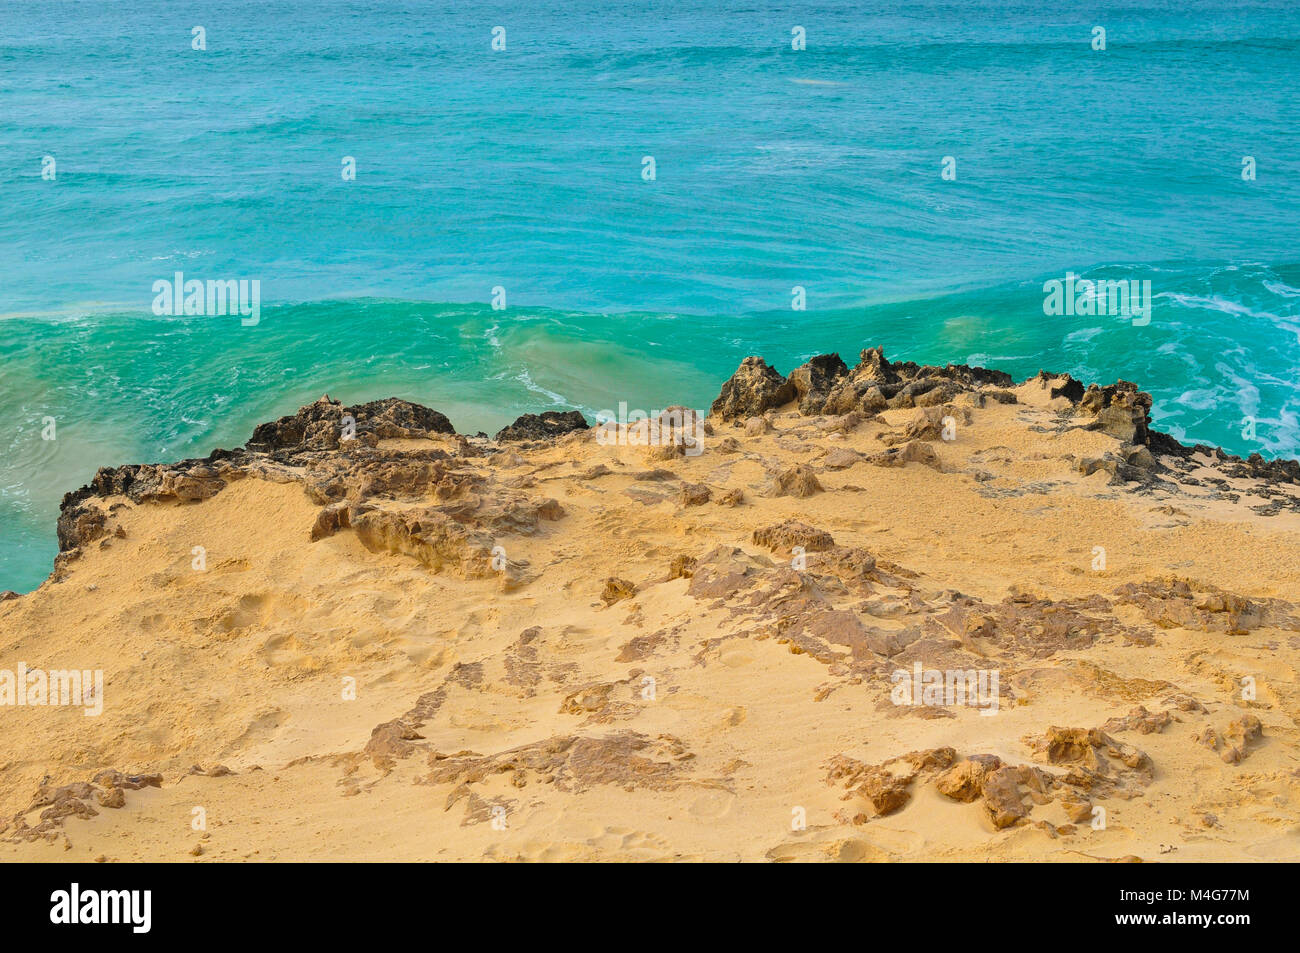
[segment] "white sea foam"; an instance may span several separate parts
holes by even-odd
[[[1280,296],[1290,298],[1300,298],[1300,290],[1278,281],[1263,280],[1263,286],[1271,292]]]
[[[1281,322],[1281,316],[1264,311],[1259,311],[1239,302],[1217,295],[1206,297],[1169,292],[1156,295],[1157,298],[1167,298],[1176,304],[1188,308],[1213,311],[1236,317],[1249,317],[1274,322]]]
[[[514,379],[520,382],[531,392],[543,395],[556,404],[572,408],[575,404],[562,395],[536,384],[532,379],[527,369],[523,369]]]

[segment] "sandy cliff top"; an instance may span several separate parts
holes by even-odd
[[[0,859],[712,859],[716,860],[1293,859],[1299,849],[1300,465],[1184,447],[1149,428],[1150,398],[1128,383],[1096,388],[1046,373],[1019,383],[993,370],[892,364],[873,348],[852,368],[828,354],[784,376],[752,357],[723,388],[707,419],[673,410],[661,426],[588,428],[577,414],[525,417],[493,439],[461,437],[440,413],[395,399],[350,407],[326,399],[258,429],[246,447],[183,463],[106,469],[64,502],[56,571],[37,592],[0,602],[0,669],[102,669],[102,715],[73,706],[0,706]],[[898,674],[927,671],[996,675],[996,702],[898,704]]]

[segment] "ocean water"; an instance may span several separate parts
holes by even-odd
[[[1181,438],[1272,457],[1300,452],[1300,7],[1291,2],[853,2],[458,2],[71,0],[54,4],[0,0],[0,590],[34,588],[51,569],[58,500],[104,465],[191,457],[246,440],[253,426],[327,393],[354,402],[396,394],[443,410],[461,432],[493,431],[526,410],[706,405],[743,356],[761,353],[784,371],[815,353],[881,344],[890,358],[981,363],[1026,376],[1046,367],[1091,381],[1134,380],[1154,395],[1157,425]],[[1044,282],[1067,274],[1151,281],[1150,324],[1124,316],[1044,315]],[[259,280],[262,318],[154,315],[154,283],[179,271],[189,278]],[[794,287],[806,289],[806,311],[791,308]],[[192,50],[193,27],[204,27],[206,50]],[[791,49],[793,28],[804,27],[806,50]],[[355,158],[356,180],[342,178],[344,156]],[[505,27],[505,50],[491,48],[495,26]],[[41,439],[45,418],[55,418],[56,440]],[[1256,178],[1243,179],[1243,156],[1255,158]]]

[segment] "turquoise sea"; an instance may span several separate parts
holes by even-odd
[[[396,394],[443,410],[461,432],[493,431],[527,410],[706,405],[743,356],[759,352],[784,372],[813,354],[882,344],[890,358],[981,363],[1026,376],[1046,367],[1092,381],[1135,380],[1154,395],[1157,424],[1180,438],[1273,457],[1300,453],[1300,8],[1293,2],[882,2],[835,0],[779,5],[750,0],[504,2],[0,0],[0,589],[30,590],[50,571],[59,498],[104,465],[192,457],[246,440],[253,426],[327,393],[354,402]],[[1153,309],[1145,327],[1121,316],[1045,316],[1043,282],[1066,274],[1151,281]],[[258,279],[262,320],[248,328],[235,316],[156,316],[153,285],[179,271],[189,279]],[[806,289],[806,311],[791,309],[793,287]],[[56,440],[42,440],[44,418],[55,418]],[[356,180],[342,177],[344,157],[355,158]],[[493,288],[505,288],[505,309],[492,308]]]

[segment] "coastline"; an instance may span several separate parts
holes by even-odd
[[[868,348],[853,368],[825,354],[783,375],[756,357],[744,361],[701,421],[686,410],[649,445],[597,433],[576,416],[526,415],[495,437],[460,435],[438,411],[395,399],[350,406],[324,399],[257,428],[246,446],[176,463],[105,468],[61,505],[57,568],[36,592],[0,602],[0,669],[71,666],[105,672],[102,715],[49,707],[4,708],[14,752],[0,783],[0,854],[20,859],[653,858],[805,860],[1130,858],[1279,859],[1294,855],[1297,674],[1300,669],[1300,464],[1184,446],[1150,426],[1150,397],[1132,384],[1090,385],[1046,372],[1019,382],[999,370],[892,362]],[[997,671],[997,706],[896,703],[896,672]],[[188,823],[196,803],[215,821],[201,836]],[[301,826],[305,805],[329,833]]]
[[[501,312],[487,304],[373,299],[324,300],[266,307],[263,322],[251,329],[225,318],[108,314],[79,319],[8,322],[1,348],[7,373],[0,385],[0,415],[17,423],[0,452],[0,589],[31,590],[47,575],[57,550],[52,528],[62,493],[86,483],[98,465],[187,457],[243,442],[256,424],[305,404],[329,390],[359,401],[394,396],[440,408],[464,432],[496,431],[524,412],[575,407],[589,415],[626,399],[631,406],[708,405],[718,386],[747,353],[763,354],[786,369],[812,357],[811,343],[847,354],[868,339],[885,345],[890,353],[923,362],[953,361],[1001,368],[1020,378],[1046,366],[1088,380],[1137,379],[1154,397],[1154,425],[1186,443],[1216,445],[1241,456],[1295,457],[1300,451],[1294,382],[1300,284],[1293,265],[1202,262],[1175,267],[1135,266],[1134,275],[1153,280],[1153,323],[1143,329],[1113,317],[1045,318],[1040,278],[842,310],[827,309],[818,289],[809,288],[809,310],[717,313],[589,312],[527,306],[520,291]],[[58,424],[58,441],[45,441],[46,419]],[[1098,276],[1117,273],[1118,266],[1099,266]]]

